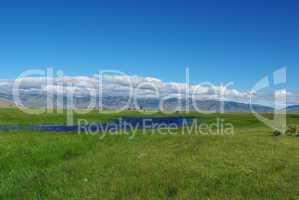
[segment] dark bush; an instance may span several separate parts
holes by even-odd
[[[282,135],[282,132],[278,131],[279,130],[274,130],[273,133],[274,136],[278,136]]]

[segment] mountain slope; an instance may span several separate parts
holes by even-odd
[[[0,98],[0,108],[4,108],[13,107],[14,105],[15,104],[10,101],[6,99]]]
[[[288,106],[286,109],[286,111],[290,113],[295,112],[299,112],[299,105],[291,105],[293,106]]]
[[[187,106],[186,99],[170,98],[162,102],[161,106],[161,100],[157,98],[140,98],[136,99],[136,102],[130,101],[128,97],[120,96],[106,96],[102,98],[102,104],[103,108],[110,109],[120,109],[126,107],[127,104],[129,104],[129,108],[134,108],[139,109],[139,108],[155,110],[174,111],[185,111]],[[189,111],[206,112],[251,112],[251,108],[249,104],[242,103],[229,101],[225,101],[223,102],[215,100],[196,100],[192,101],[190,98],[189,103]],[[41,94],[21,94],[20,97],[21,101],[25,107],[30,108],[41,108],[46,107],[47,103],[47,99],[45,95]],[[91,102],[91,98],[87,96],[82,97],[74,97],[74,104],[76,108],[87,108]],[[70,108],[66,97],[53,96],[53,102],[54,107],[61,108]],[[273,108],[265,106],[259,105],[252,105],[253,110],[257,112],[272,112]],[[4,100],[2,104],[4,106],[14,105],[8,102],[8,100]],[[11,97],[6,96],[5,99],[9,99],[10,99],[11,103],[13,101]],[[98,105],[99,99],[96,99],[96,105]],[[2,95],[0,99],[4,99]]]

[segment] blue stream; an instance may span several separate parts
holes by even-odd
[[[75,132],[80,130],[83,131],[87,129],[90,131],[116,131],[120,129],[130,129],[132,128],[137,129],[141,129],[148,128],[146,129],[154,128],[158,128],[163,126],[163,128],[172,127],[180,128],[186,125],[190,125],[193,121],[193,117],[181,117],[178,116],[174,117],[125,117],[105,123],[81,124],[80,126],[76,125],[69,126],[67,125],[50,124],[32,125],[11,125],[7,124],[0,125],[0,131],[10,131],[23,130],[34,131],[57,132]]]

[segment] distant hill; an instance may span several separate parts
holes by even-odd
[[[189,109],[190,111],[209,112],[222,112],[220,111],[227,112],[251,112],[251,109],[249,104],[242,103],[229,101],[223,101],[223,102],[215,100],[201,100],[191,101],[190,99],[190,104]],[[177,106],[178,104],[179,106],[179,100],[175,98],[171,99],[168,99],[165,103],[164,109],[168,110],[175,110]],[[252,105],[253,110],[257,112],[272,112],[273,108],[265,106],[259,105]],[[145,99],[143,99],[139,105],[141,105],[146,108],[148,104],[152,106],[156,104],[152,102]],[[186,104],[185,100],[181,100],[182,110],[184,110],[186,106]]]
[[[291,105],[293,106],[288,106],[286,109],[286,111],[290,113],[295,112],[299,112],[299,105]]]
[[[190,98],[189,109],[190,111],[209,112],[221,112],[223,107],[223,112],[251,112],[250,105],[243,103],[228,101],[223,102],[215,100],[198,100],[192,101]],[[21,95],[21,100],[25,107],[32,108],[41,108],[46,106],[46,96],[33,94],[30,95]],[[102,102],[103,108],[112,109],[118,109],[122,108],[126,105],[129,100],[128,97],[118,96],[104,96]],[[164,101],[163,106],[163,110],[170,111],[182,111],[186,110],[186,99],[171,98]],[[160,100],[156,98],[138,98],[136,102],[139,107],[144,109],[159,110],[160,108]],[[76,108],[87,108],[90,101],[90,97],[76,97],[74,101]],[[67,101],[65,97],[61,98],[57,98],[57,96],[54,96],[54,107],[62,108],[62,105],[65,109],[67,106]],[[272,112],[273,108],[261,105],[251,105],[255,112]],[[8,100],[2,102],[5,107],[6,106],[11,105]],[[134,103],[130,103],[130,108],[135,108]],[[7,99],[10,97],[5,97]]]
[[[189,107],[189,111],[212,112],[221,112],[223,107],[223,112],[251,112],[250,105],[244,103],[229,101],[225,101],[223,102],[215,100],[196,100],[192,101],[190,98]],[[24,106],[28,108],[41,108],[46,107],[46,96],[43,94],[21,94],[20,98]],[[129,100],[128,97],[122,96],[104,96],[102,100],[102,104],[103,108],[110,109],[118,109],[122,108],[126,105]],[[169,111],[181,111],[185,110],[186,106],[186,99],[170,98],[165,100],[163,105],[163,109]],[[136,102],[138,106],[144,109],[159,110],[160,108],[160,99],[156,98],[138,98]],[[74,102],[77,108],[87,108],[90,101],[90,97],[86,96],[81,97],[75,97]],[[6,107],[13,106],[13,100],[12,95],[8,95],[0,92],[0,99],[2,107]],[[60,97],[54,96],[54,107],[63,108],[61,107],[67,108],[67,101],[66,97]],[[273,108],[261,105],[251,105],[255,112],[272,112]],[[134,109],[134,102],[131,102],[130,107]],[[99,100],[97,98],[97,106]]]
[[[13,107],[14,105],[14,103],[6,99],[0,98],[0,108],[4,108]]]

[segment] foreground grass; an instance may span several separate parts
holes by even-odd
[[[222,116],[229,122],[234,123],[236,127],[234,136],[227,136],[195,135],[180,135],[138,134],[131,140],[125,135],[106,136],[102,141],[98,136],[69,134],[37,133],[0,133],[0,199],[220,199],[299,199],[299,137],[273,137],[270,130],[259,123],[251,116],[247,114],[230,114]],[[199,119],[211,122],[217,116],[209,115],[205,117],[199,115]],[[291,117],[292,124],[299,123],[296,117]]]

